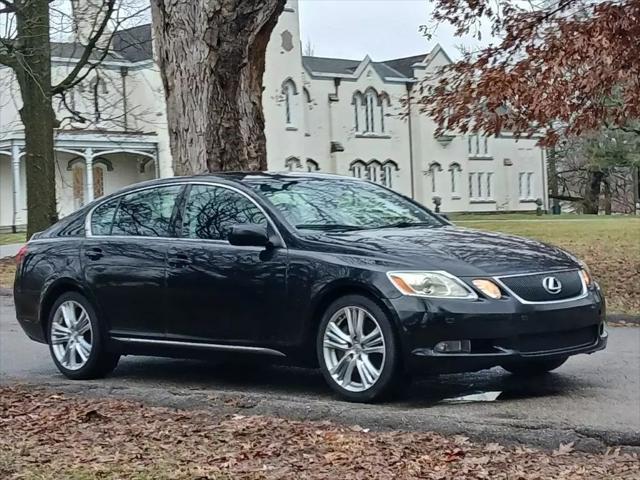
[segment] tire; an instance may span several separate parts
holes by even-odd
[[[67,292],[60,296],[54,304],[50,312],[47,325],[47,337],[51,356],[58,370],[69,379],[78,380],[101,378],[112,372],[117,366],[120,355],[106,351],[105,339],[94,308],[84,296],[76,292]]]
[[[393,325],[387,314],[374,302],[365,296],[357,295],[347,295],[332,303],[325,311],[319,326],[316,338],[316,351],[321,371],[328,385],[345,400],[353,402],[372,402],[387,398],[397,391],[397,387],[401,386],[405,377],[400,370],[400,352]],[[352,325],[357,329],[359,315],[363,319],[359,337],[354,341],[353,331],[350,332],[347,312],[351,312]],[[336,327],[342,332],[336,332]]]
[[[502,365],[502,368],[515,375],[522,376],[531,376],[542,375],[558,368],[567,361],[568,357],[561,357],[561,358],[542,360],[526,360]]]

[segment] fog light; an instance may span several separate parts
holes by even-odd
[[[470,352],[470,340],[454,340],[450,341],[446,341],[440,342],[434,346],[434,351],[438,353],[449,353],[466,352]]]

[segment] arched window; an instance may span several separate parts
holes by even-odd
[[[389,188],[393,188],[393,172],[399,169],[397,164],[392,160],[386,160],[382,167],[382,184]]]
[[[442,168],[440,164],[436,162],[432,162],[429,166],[427,173],[430,177],[431,187],[431,193],[437,193],[437,176],[438,172],[442,172]]]
[[[310,136],[310,125],[309,112],[311,109],[311,97],[308,89],[305,86],[303,89],[304,104],[304,127],[305,135]]]
[[[367,174],[369,180],[376,183],[382,183],[382,166],[380,162],[374,159],[369,162],[367,170],[368,176]]]
[[[353,177],[359,178],[363,178],[364,177],[366,173],[365,168],[366,170],[366,165],[363,161],[358,159],[359,160],[356,160],[350,164],[350,170],[352,174]]]
[[[363,123],[362,125],[363,117],[362,112],[364,104],[364,98],[361,92],[357,91],[353,95],[352,99],[352,103],[354,110],[354,126],[356,132],[361,132],[363,128]]]
[[[386,92],[382,92],[379,96],[379,102],[380,124],[380,129],[381,133],[385,133],[385,106],[390,106],[390,100],[389,96]]]
[[[378,104],[378,97],[376,91],[371,88],[366,91],[365,96],[365,132],[372,132],[372,133],[376,131],[375,120],[375,114],[376,108]]]
[[[292,156],[293,157],[288,157],[285,161],[285,168],[290,171],[298,170],[302,168],[302,165],[300,159]]]
[[[291,79],[287,79],[282,86],[282,92],[284,97],[285,105],[285,118],[287,126],[291,126],[295,124],[295,115],[294,96],[297,95],[297,91],[295,83]]]
[[[320,169],[319,164],[314,160],[310,158],[307,158],[306,163],[306,167],[308,172],[312,172],[321,170]]]
[[[451,193],[454,195],[459,193],[460,184],[461,168],[460,164],[456,162],[450,164],[449,168],[450,176]]]

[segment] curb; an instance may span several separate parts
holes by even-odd
[[[633,326],[640,326],[640,316],[636,315],[624,314],[617,314],[607,314],[607,322],[615,326],[616,324],[620,325]]]

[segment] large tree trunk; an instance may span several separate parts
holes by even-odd
[[[601,188],[601,184],[604,176],[603,172],[596,170],[590,170],[583,202],[583,213],[588,214],[593,214],[597,215],[599,211],[599,200]]]
[[[222,170],[266,170],[266,145],[262,107],[262,82],[265,65],[266,47],[278,17],[284,8],[285,0],[193,0],[189,1],[151,0],[155,46],[165,90],[169,134],[175,174],[183,175]]]
[[[50,91],[51,81],[51,57],[49,35],[49,0],[24,0],[16,3],[16,24],[19,42],[16,46],[21,53],[21,62],[15,70],[21,93],[23,104],[20,114],[25,131],[25,157],[27,188],[27,205],[28,215],[27,234],[29,238],[33,233],[46,229],[58,219],[56,204],[54,145],[53,132],[56,122],[52,107]]]

